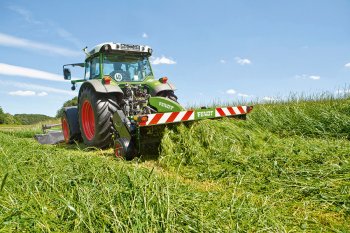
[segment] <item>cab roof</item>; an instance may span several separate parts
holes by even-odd
[[[83,49],[86,54],[86,59],[98,53],[127,53],[140,54],[150,56],[152,55],[152,51],[151,47],[144,45],[137,45],[118,43],[111,42],[107,42],[96,45],[91,51],[87,52],[87,48]]]

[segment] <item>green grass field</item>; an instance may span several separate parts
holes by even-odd
[[[190,127],[180,126],[173,130],[165,130],[159,157],[151,160],[136,159],[132,161],[116,160],[112,150],[89,150],[81,145],[40,145],[32,139],[33,134],[40,131],[40,126],[12,127],[4,126],[0,128],[0,232],[21,232],[25,231],[46,232],[234,232],[350,232],[350,100],[328,98],[313,100],[256,105],[246,122],[227,119],[217,121],[205,120],[194,124]]]

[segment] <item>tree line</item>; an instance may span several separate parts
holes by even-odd
[[[0,124],[19,124],[26,125],[38,123],[38,122],[52,119],[54,118],[41,114],[18,114],[12,115],[8,113],[4,112],[4,111],[0,105]]]
[[[18,114],[12,115],[8,113],[4,112],[3,108],[0,105],[0,124],[21,124],[25,125],[34,124],[43,121],[54,119],[53,117],[51,117],[41,114]],[[63,113],[64,107],[75,106],[77,106],[78,102],[78,98],[74,97],[73,99],[66,101],[63,105],[57,112],[55,118],[60,118],[61,117]]]

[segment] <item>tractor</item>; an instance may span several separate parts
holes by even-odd
[[[75,140],[81,140],[89,147],[105,148],[113,145],[115,156],[130,159],[147,151],[157,150],[165,127],[171,127],[180,123],[189,123],[197,120],[230,117],[241,119],[245,119],[247,114],[252,110],[253,106],[224,107],[192,109],[186,109],[179,104],[175,91],[175,86],[169,82],[167,77],[156,79],[153,73],[150,61],[152,50],[149,46],[118,43],[111,43],[98,44],[90,51],[85,48],[86,59],[84,63],[67,64],[63,66],[64,80],[71,80],[72,90],[76,89],[77,83],[81,83],[78,95],[78,106],[74,106],[65,108],[61,120],[63,134],[65,143],[71,143]],[[85,69],[84,79],[72,79],[70,67],[81,67]]]

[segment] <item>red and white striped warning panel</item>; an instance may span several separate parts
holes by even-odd
[[[161,113],[151,114],[147,114],[148,118],[147,122],[140,122],[139,125],[142,126],[153,125],[170,123],[174,123],[184,121],[189,121],[194,120],[194,111],[183,111],[179,112]]]
[[[144,115],[147,116],[147,121],[143,121],[139,122],[139,126],[144,126],[164,124],[196,120],[205,119],[225,117],[230,116],[248,114],[252,107],[242,106],[235,107],[228,107],[209,109],[203,109],[184,111],[178,112],[160,113]],[[215,116],[214,114],[215,111]]]
[[[236,107],[230,107],[216,108],[215,115],[215,117],[220,117],[236,115],[247,114],[247,106],[238,106]]]

